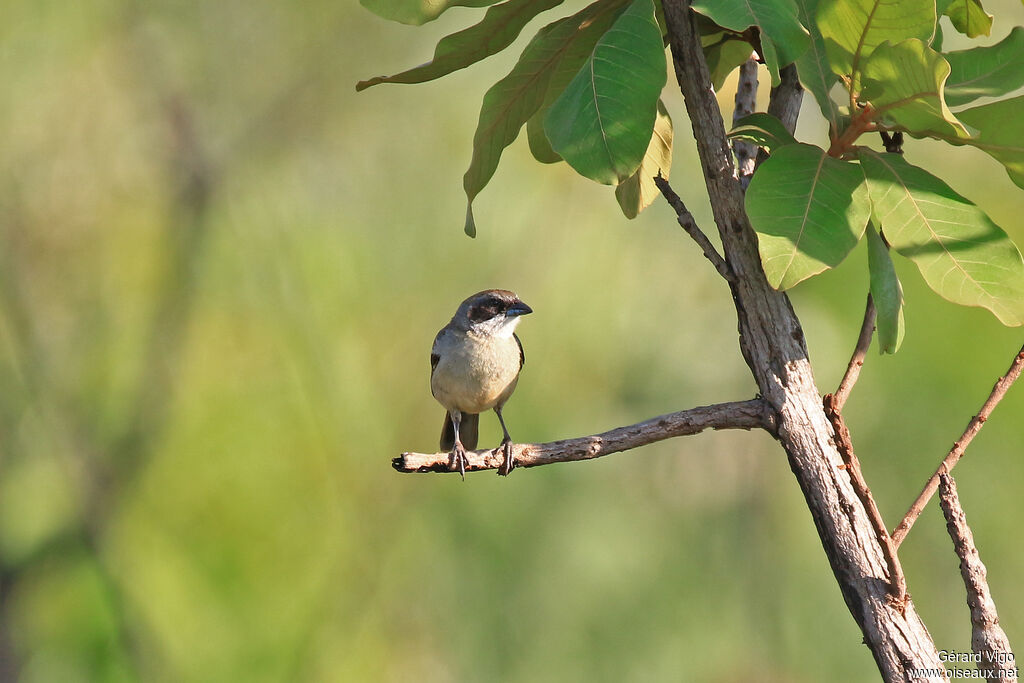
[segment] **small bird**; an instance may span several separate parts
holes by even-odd
[[[440,439],[441,450],[451,452],[451,469],[458,469],[464,480],[466,461],[466,449],[476,449],[478,438],[479,414],[490,409],[495,411],[502,426],[504,459],[498,471],[500,475],[508,475],[514,467],[511,438],[502,417],[502,408],[515,389],[525,358],[521,342],[514,332],[522,316],[533,311],[510,290],[491,289],[474,294],[462,302],[449,323],[438,332],[433,344],[431,356],[431,392],[447,411]]]

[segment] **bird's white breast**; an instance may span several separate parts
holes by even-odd
[[[467,413],[482,413],[504,403],[514,390],[520,368],[520,348],[513,335],[478,335],[471,332],[448,330],[435,341],[434,352],[440,357],[431,377],[431,390],[436,399],[447,408]]]

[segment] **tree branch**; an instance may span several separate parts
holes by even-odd
[[[691,236],[701,249],[706,258],[711,262],[722,277],[731,282],[734,277],[728,265],[696,223],[694,218],[680,197],[674,191],[667,180],[659,173],[653,180],[662,194],[675,211],[679,225]]]
[[[972,649],[980,658],[977,668],[986,680],[1017,680],[1017,671],[1008,639],[1000,625],[996,609],[987,581],[987,572],[974,543],[973,536],[960,503],[955,482],[950,474],[942,473],[939,479],[939,500],[956,553],[960,560],[960,569],[967,593],[967,603],[970,609],[972,628]]]
[[[834,405],[836,411],[840,411],[848,398],[851,391],[858,378],[866,356],[875,328],[876,312],[871,295],[868,294],[865,312],[861,328],[857,342],[846,371],[834,395]]]
[[[737,315],[741,350],[763,396],[777,414],[777,435],[801,488],[835,578],[885,681],[909,681],[913,669],[942,667],[938,652],[910,599],[899,610],[890,597],[884,553],[864,507],[858,497],[835,444],[833,427],[826,417],[807,354],[802,328],[785,293],[771,288],[761,266],[756,236],[745,213],[743,191],[736,179],[720,109],[715,99],[698,32],[687,0],[663,0],[663,7],[676,76],[687,108],[714,217],[720,233],[725,259],[735,277],[730,283]],[[801,95],[799,88],[780,89],[776,95],[794,100],[782,109],[790,110]]]
[[[708,429],[750,429],[761,428],[774,432],[773,412],[763,399],[752,399],[746,401],[725,403],[699,407],[660,416],[633,425],[617,428],[600,434],[539,444],[513,444],[513,457],[517,467],[532,467],[560,462],[567,462],[592,459],[627,450],[670,438],[695,434]],[[400,457],[393,459],[392,466],[400,472],[458,472],[450,467],[450,453],[403,453]],[[466,471],[496,469],[501,465],[503,457],[499,449],[468,451]]]
[[[869,517],[871,524],[881,546],[889,572],[890,582],[890,592],[898,608],[905,604],[907,591],[905,576],[894,545],[880,512],[863,475],[859,461],[853,448],[851,436],[843,418],[834,395],[825,395],[824,400],[825,411],[834,428],[837,447],[843,457],[847,472],[849,473],[855,490]]]
[[[736,95],[734,101],[733,126],[742,118],[751,114],[755,111],[758,86],[758,64],[755,59],[750,58],[740,66]],[[738,178],[745,191],[755,170],[758,147],[752,143],[741,140],[734,140],[732,144],[737,163],[736,169]]]
[[[972,419],[963,433],[931,477],[894,531],[892,537],[896,547],[900,545],[919,516],[937,489],[940,476],[950,472],[962,456],[968,446],[987,420],[994,409],[1024,369],[1024,347],[1022,347],[1005,375],[996,382],[989,396],[978,413]]]

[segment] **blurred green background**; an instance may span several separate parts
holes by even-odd
[[[844,605],[783,452],[763,433],[723,432],[667,442],[593,462],[466,477],[396,474],[389,460],[403,450],[435,450],[443,414],[428,389],[430,341],[465,296],[484,287],[513,288],[537,311],[519,328],[529,362],[505,415],[514,439],[534,442],[587,434],[690,406],[753,396],[755,388],[740,356],[729,293],[661,202],[630,223],[621,216],[610,189],[584,181],[562,166],[540,167],[518,140],[476,205],[479,239],[464,237],[462,180],[483,91],[509,69],[517,49],[432,85],[354,91],[355,81],[427,61],[438,38],[475,21],[475,11],[457,8],[422,29],[387,23],[351,2],[2,2],[0,57],[0,680],[52,681],[876,681],[875,665]],[[899,260],[908,305],[906,342],[896,357],[871,355],[847,411],[860,459],[889,526],[893,526],[1024,341],[1024,331],[1003,328],[988,312],[946,304],[924,287],[911,263]],[[1019,493],[1024,487],[1024,388],[1014,389],[956,469],[961,492],[1010,642],[1024,639],[1024,534]],[[793,291],[822,390],[836,386],[855,340],[867,288],[866,255],[861,247],[840,267]],[[910,588],[939,648],[969,651],[969,621],[955,556],[934,503],[901,549]],[[909,159],[934,169],[1024,244],[1020,193],[997,163],[973,150],[909,140]],[[672,182],[708,231],[713,231],[680,97],[667,95],[678,133]],[[1024,21],[1024,6],[986,2],[998,18],[990,43]],[[820,144],[824,133],[810,104],[799,133]],[[497,421],[484,416],[481,442],[498,444]]]

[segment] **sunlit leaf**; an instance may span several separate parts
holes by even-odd
[[[945,138],[967,137],[967,132],[943,101],[943,89],[950,67],[942,56],[917,39],[910,39],[896,44],[882,43],[863,64],[862,75],[864,87],[862,95],[876,109],[876,118],[891,126],[895,125],[913,134],[921,136],[928,135]]]
[[[904,335],[903,292],[890,255],[888,246],[870,223],[867,228],[868,257],[870,277],[870,289],[877,315],[876,321],[879,349],[880,353],[895,353],[901,345]]]
[[[538,14],[559,5],[563,0],[510,0],[504,3],[491,7],[481,22],[460,32],[442,38],[436,45],[433,61],[391,76],[380,76],[359,82],[356,87],[357,92],[384,82],[409,84],[430,81],[471,65],[501,51],[513,42],[526,24]]]
[[[1002,163],[1012,181],[1020,187],[1024,189],[1024,95],[1018,97],[972,108],[958,112],[958,116],[966,124],[979,131],[975,136],[968,140],[962,141],[984,151]]]
[[[828,156],[824,150],[811,145],[797,144],[782,147],[768,158],[754,175],[746,195],[746,209],[758,237],[760,254],[765,273],[773,287],[784,289],[840,263],[859,241],[869,217],[870,209],[860,168],[854,163],[840,161]]]
[[[859,91],[859,73],[863,63],[879,45],[886,41],[895,43],[910,38],[917,38],[927,42],[932,37],[936,20],[935,0],[820,0],[817,16],[818,26],[823,37],[828,57],[834,72],[843,76],[853,76],[853,88]]]
[[[695,11],[722,27],[741,32],[753,26],[759,27],[764,60],[771,76],[773,85],[780,82],[779,69],[792,63],[808,48],[809,40],[807,31],[800,23],[793,0],[746,0],[742,2],[722,2],[714,0],[698,0],[691,5]]]
[[[831,90],[838,81],[838,77],[832,70],[829,63],[824,41],[816,22],[819,0],[795,0],[798,10],[798,19],[809,31],[809,47],[796,61],[797,70],[801,84],[812,94],[832,130],[838,130],[838,121],[836,105],[830,97]]]
[[[659,173],[665,178],[669,178],[672,161],[673,128],[671,119],[663,103],[659,100],[657,106],[657,115],[651,140],[641,163],[636,172],[616,187],[615,196],[625,216],[630,219],[634,218],[659,195],[659,191],[653,180]]]
[[[499,0],[360,0],[361,5],[372,12],[386,19],[410,25],[420,25],[435,19],[452,6],[470,7],[474,8],[485,7],[494,4]]]
[[[738,121],[728,135],[729,139],[742,139],[769,150],[774,151],[783,146],[797,143],[793,136],[775,116],[766,113],[758,112],[749,115]]]
[[[952,69],[945,85],[945,101],[951,106],[961,105],[983,96],[1001,96],[1024,86],[1024,27],[1017,26],[1003,40],[993,45],[952,52],[944,54]]]
[[[651,139],[658,98],[667,78],[665,54],[661,31],[655,19],[653,0],[634,0],[596,44],[591,56],[551,107],[545,119],[545,131],[553,149],[581,175],[605,184],[614,184],[625,180],[637,169]]]
[[[601,26],[603,17],[614,16],[621,6],[621,0],[599,0],[573,15],[554,22],[542,28],[528,44],[511,72],[489,89],[485,95],[474,137],[472,160],[463,181],[468,200],[465,230],[470,236],[475,235],[475,225],[471,203],[491,178],[498,165],[502,152],[518,135],[523,125],[541,105],[550,79],[562,60],[581,36],[588,36],[594,26]]]
[[[713,87],[717,91],[721,91],[728,76],[753,55],[753,49],[749,43],[743,40],[735,39],[724,39],[706,47],[704,51]]]
[[[948,6],[944,13],[950,20],[956,30],[971,38],[990,35],[993,17],[985,11],[979,0],[953,0]]]
[[[983,307],[993,312],[1000,321],[1009,326],[1024,325],[1024,259],[1009,237],[981,210],[930,173],[905,161],[901,155],[878,153],[864,148],[860,156],[874,215],[892,249],[915,262],[929,287],[948,300],[962,305]]]

